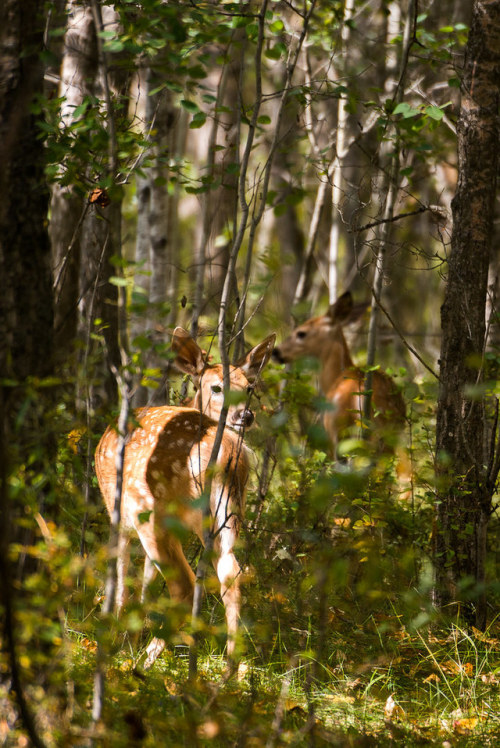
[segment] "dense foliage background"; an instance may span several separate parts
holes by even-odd
[[[2,21],[1,182],[2,341],[0,345],[2,424],[0,445],[3,644],[0,662],[0,742],[7,745],[206,745],[336,745],[441,743],[495,745],[499,736],[497,443],[498,385],[496,170],[498,159],[498,28],[499,2],[390,2],[218,2],[6,0]],[[109,558],[109,527],[92,466],[96,444],[125,397],[133,407],[183,402],[192,390],[171,365],[170,339],[175,324],[187,327],[213,361],[227,350],[232,362],[273,331],[280,342],[298,322],[322,313],[347,288],[367,311],[344,330],[356,362],[370,370],[380,365],[394,377],[405,398],[408,413],[400,444],[411,465],[411,485],[401,486],[392,453],[375,451],[355,433],[340,444],[341,460],[332,460],[320,415],[329,407],[317,387],[317,360],[267,366],[253,404],[259,425],[245,436],[255,455],[238,555],[245,577],[239,676],[224,678],[225,624],[217,584],[207,577],[197,680],[188,678],[189,632],[158,577],[140,604],[143,553],[136,543],[127,609],[119,619],[101,610]],[[442,372],[465,400],[454,446],[438,436],[451,428]],[[493,135],[479,161],[456,147],[476,127]],[[167,640],[167,651],[150,672],[142,669],[145,645],[158,632]],[[106,674],[103,716],[91,720],[96,661]],[[476,84],[484,94],[474,121],[466,121],[472,95],[473,63],[486,73]],[[457,354],[456,340],[468,337],[445,325],[454,315],[479,333]],[[186,554],[194,568],[201,555],[201,543],[185,536]],[[442,346],[440,308],[455,277],[462,285],[446,302]],[[460,252],[458,226],[467,262],[453,265]],[[484,220],[477,231],[461,217]],[[480,198],[463,193],[472,182]],[[492,32],[477,24],[482,13]]]

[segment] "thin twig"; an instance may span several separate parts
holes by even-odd
[[[388,223],[392,223],[407,217],[418,215],[427,211],[441,215],[444,213],[435,206],[422,206],[416,210],[399,214],[394,216],[386,217],[379,219],[373,221],[356,228],[348,229],[348,233],[360,233],[369,229]]]
[[[380,297],[376,295],[374,291],[372,290],[374,298],[379,308],[384,314],[399,337],[405,346],[410,352],[429,372],[435,378],[440,381],[439,375],[433,370],[429,364],[427,364],[414,347],[410,345],[397,324],[384,305],[380,302]]]

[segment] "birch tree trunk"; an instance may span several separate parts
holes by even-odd
[[[465,619],[483,629],[486,623],[485,562],[486,556],[486,534],[499,467],[498,448],[487,420],[487,401],[478,389],[484,377],[485,313],[499,154],[500,42],[500,0],[475,0],[466,52],[461,108],[457,127],[458,143],[459,179],[452,207],[454,219],[446,291],[441,313],[442,331],[440,382],[436,434],[436,449],[438,485],[435,540],[436,602],[441,607],[452,601],[462,602]]]
[[[145,155],[150,165],[143,168],[143,174],[137,177],[138,216],[135,259],[140,273],[138,284],[141,288],[140,295],[146,304],[145,309],[141,305],[133,320],[133,335],[147,335],[154,344],[157,337],[155,329],[163,329],[176,318],[177,266],[177,208],[178,194],[170,195],[168,191],[169,159],[179,155],[178,131],[180,118],[173,106],[172,95],[167,89],[157,90],[162,76],[150,67],[142,72],[142,82],[145,98],[145,129],[152,143]],[[152,401],[159,403],[165,400],[165,385],[160,382],[160,387],[154,391],[141,386],[134,399],[134,405],[139,406]],[[165,361],[155,356],[153,346],[144,353],[143,366],[164,368]],[[156,60],[155,68],[160,66]]]
[[[110,192],[111,201],[108,206],[93,205],[84,215],[81,237],[81,248],[79,300],[80,315],[79,319],[80,337],[89,339],[96,317],[102,320],[101,329],[105,344],[106,362],[102,355],[96,363],[96,373],[104,385],[98,392],[95,387],[96,401],[115,402],[117,395],[116,381],[110,370],[118,370],[122,363],[119,344],[118,289],[110,280],[117,272],[115,258],[121,258],[121,211],[122,189],[119,183],[117,155],[111,152],[117,145],[112,142],[116,137],[117,123],[127,105],[125,95],[129,81],[129,73],[126,66],[114,62],[124,62],[106,53],[107,67],[103,68],[103,52],[100,57],[93,92],[99,99],[106,102],[106,125],[108,129],[108,148],[107,163],[104,170],[112,181]],[[107,32],[115,30],[119,27],[119,16],[112,6],[103,6],[101,10],[103,27]],[[108,365],[101,368],[101,363]]]
[[[217,132],[216,141],[225,148],[215,153],[213,176],[215,181],[220,181],[220,186],[205,193],[209,225],[209,231],[205,248],[206,270],[206,295],[211,305],[218,309],[228,267],[231,244],[234,237],[238,195],[238,172],[233,166],[239,162],[240,134],[241,74],[245,35],[237,29],[228,51],[230,59],[223,69],[218,85],[219,89],[218,98],[221,102],[221,111],[217,116]],[[232,279],[232,291],[235,284]]]
[[[348,119],[348,103],[347,94],[338,98],[336,139],[335,146],[335,154],[330,176],[332,187],[332,216],[329,240],[328,263],[328,279],[329,305],[333,304],[337,297],[340,227],[342,218],[340,206],[343,192],[342,185],[342,174],[343,162],[347,151],[346,147]],[[350,28],[349,24],[354,10],[354,0],[345,0],[343,23],[341,33],[341,45],[340,54],[343,64],[342,74],[346,75],[346,60],[350,34]]]
[[[371,394],[372,382],[376,353],[376,341],[377,325],[385,272],[386,250],[390,239],[391,229],[391,220],[393,216],[400,182],[400,143],[397,128],[394,134],[393,146],[394,150],[388,172],[383,218],[378,237],[372,292],[373,301],[370,318],[367,345],[367,358],[366,365],[368,369],[365,382],[364,415],[365,421],[369,423],[371,412]],[[413,42],[413,30],[417,5],[415,0],[408,0],[407,9],[407,15],[405,23],[399,68],[399,76],[393,97],[395,103],[403,102],[408,59],[410,48]],[[395,8],[393,23],[389,23],[388,30],[390,34],[394,33],[399,20],[399,8]],[[390,60],[394,64],[394,58]]]
[[[68,343],[74,341],[77,333],[80,259],[81,253],[81,224],[84,214],[84,203],[73,187],[57,183],[53,186],[51,201],[51,218],[49,228],[55,284],[55,317],[56,347],[61,353],[61,358],[66,358],[68,351]],[[63,58],[61,68],[59,94],[63,99],[60,115],[62,128],[68,128],[73,124],[75,110],[93,90],[98,65],[95,31],[90,8],[81,6],[74,0],[69,0],[67,7],[67,28],[64,40]]]

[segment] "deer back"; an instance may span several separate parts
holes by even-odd
[[[122,491],[122,523],[125,527],[144,530],[148,522],[153,527],[169,526],[163,521],[175,518],[202,537],[201,510],[192,508],[192,500],[198,498],[204,489],[207,469],[217,429],[217,422],[195,409],[170,406],[148,408],[141,416],[141,410],[136,413],[138,424],[132,431],[125,450]],[[219,492],[223,491],[225,499],[230,502],[229,513],[239,517],[243,509],[249,462],[246,449],[237,434],[225,429],[217,459],[217,466],[221,476],[215,482]],[[105,504],[110,515],[113,509],[116,481],[116,461],[117,433],[109,427],[97,447],[95,462],[97,476]],[[216,517],[218,507],[216,494],[213,490],[212,513]]]

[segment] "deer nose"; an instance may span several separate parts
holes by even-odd
[[[243,409],[236,412],[234,420],[240,427],[249,428],[253,424],[254,418],[254,413],[249,409]]]
[[[286,362],[279,348],[277,347],[276,346],[273,350],[272,355],[272,359],[278,363],[282,364]]]

